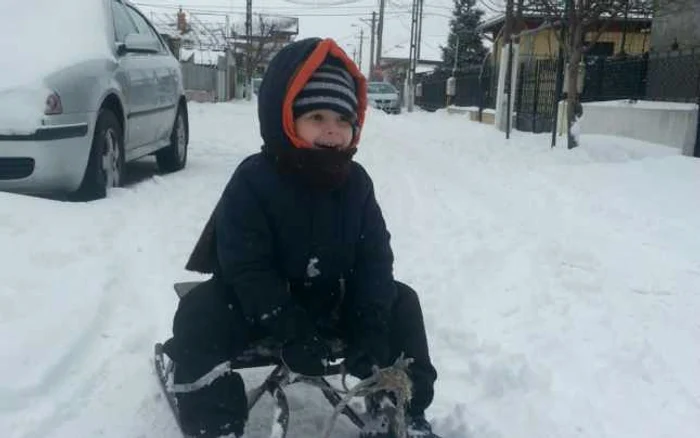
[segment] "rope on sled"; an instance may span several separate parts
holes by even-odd
[[[338,390],[338,392],[345,395],[335,408],[324,429],[323,438],[330,438],[335,423],[340,414],[354,397],[362,397],[381,392],[388,392],[393,394],[396,400],[396,410],[393,425],[396,436],[402,438],[406,436],[405,408],[411,398],[412,388],[412,383],[407,373],[408,367],[414,360],[410,358],[404,358],[403,353],[392,365],[381,369],[374,366],[372,376],[362,380],[351,389],[347,388],[346,381],[347,374],[344,370],[342,376],[343,390]]]

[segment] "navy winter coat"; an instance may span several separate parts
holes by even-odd
[[[259,92],[259,117],[266,153],[257,153],[244,160],[234,172],[223,193],[214,215],[216,249],[214,274],[233,291],[241,304],[245,315],[252,320],[258,320],[289,301],[292,296],[322,313],[336,306],[342,297],[345,309],[356,310],[368,308],[387,312],[396,295],[393,273],[393,258],[388,231],[376,200],[371,179],[360,165],[353,161],[348,179],[340,188],[332,190],[312,190],[294,178],[279,172],[274,162],[274,152],[294,147],[284,124],[285,111],[291,111],[285,105],[285,98],[292,82],[310,59],[318,55],[319,39],[310,39],[284,49],[270,66]],[[340,297],[342,287],[345,296]]]

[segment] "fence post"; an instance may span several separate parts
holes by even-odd
[[[485,90],[483,76],[483,65],[479,77],[479,99],[478,120],[481,124],[482,122],[482,115],[483,111],[485,94]]]
[[[649,57],[648,52],[642,56],[641,65],[639,69],[640,74],[638,86],[637,94],[642,101],[646,96],[647,85],[648,77],[649,61]]]
[[[556,147],[557,126],[559,122],[559,105],[562,93],[563,86],[564,66],[564,54],[563,49],[560,44],[558,55],[556,71],[556,77],[554,101],[554,119],[551,138],[551,148]]]
[[[694,152],[694,157],[700,158],[700,65],[698,68],[697,75],[696,98],[696,102],[698,107],[696,127],[696,138]]]
[[[533,99],[533,124],[532,133],[539,133],[538,126],[538,105],[540,90],[541,63],[545,61],[541,60],[536,60],[535,81],[535,85]]]
[[[598,60],[598,71],[597,92],[597,96],[603,96],[603,91],[605,75],[605,69],[607,60],[601,56]]]

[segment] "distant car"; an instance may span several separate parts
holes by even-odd
[[[368,103],[372,106],[388,113],[399,114],[401,111],[400,99],[398,90],[391,84],[386,82],[368,82]]]
[[[74,193],[78,199],[98,199],[106,196],[109,189],[122,185],[125,163],[153,153],[160,169],[165,172],[178,171],[186,165],[189,136],[188,113],[180,65],[162,38],[145,16],[126,0],[41,0],[41,12],[34,1],[13,3],[8,12],[3,12],[3,19],[9,25],[0,27],[0,49],[3,55],[0,77],[0,190],[29,193]]]

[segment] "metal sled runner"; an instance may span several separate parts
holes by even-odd
[[[365,395],[378,390],[387,390],[386,385],[377,385],[380,370],[363,385],[358,385],[351,391],[334,388],[325,377],[343,374],[342,365],[329,365],[324,376],[305,376],[296,374],[290,371],[277,354],[278,348],[270,341],[261,341],[239,356],[221,365],[227,371],[270,366],[275,367],[262,384],[246,392],[249,412],[266,392],[270,394],[279,408],[274,417],[272,427],[277,432],[270,435],[281,438],[287,437],[290,412],[284,389],[288,385],[296,383],[305,383],[319,388],[326,399],[334,408],[334,414],[327,424],[325,434],[329,436],[337,415],[341,413],[351,420],[359,429],[364,429],[364,420],[347,403],[351,397]],[[165,354],[161,343],[155,344],[154,361],[155,370],[163,392],[180,427],[179,412],[173,382],[175,364]],[[395,380],[398,370],[399,380],[406,380],[405,367],[409,363],[401,358],[401,362],[397,361],[396,368],[388,371],[391,375],[391,381]],[[183,296],[199,284],[199,282],[175,283],[175,289],[179,297]],[[403,409],[394,408],[394,427],[396,427],[396,421],[403,422]],[[342,344],[338,342],[333,347],[334,353],[342,356]],[[402,424],[398,426],[399,436],[403,436]],[[205,375],[203,384],[207,385]]]

